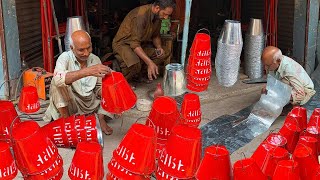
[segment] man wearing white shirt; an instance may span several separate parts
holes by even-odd
[[[105,120],[105,115],[110,116],[112,115],[103,110],[100,105],[102,77],[108,74],[112,71],[109,67],[102,65],[100,60],[96,55],[92,54],[92,48],[91,39],[88,33],[80,29],[72,34],[71,50],[61,54],[57,60],[54,72],[54,76],[51,83],[50,92],[50,103],[43,119],[47,121],[55,120],[61,117],[68,117],[74,114],[84,114],[97,113],[98,115],[102,131],[109,136],[113,132],[112,128],[108,126]]]
[[[269,46],[264,49],[262,56],[262,60],[265,66],[266,71],[272,75],[279,80],[291,86],[292,87],[291,98],[291,105],[302,105],[308,102],[310,99],[316,92],[314,89],[314,85],[311,79],[302,66],[292,59],[286,56],[284,56],[279,48],[273,46]],[[262,88],[262,94],[267,92],[265,88]]]

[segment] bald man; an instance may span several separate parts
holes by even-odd
[[[276,78],[289,85],[293,88],[291,94],[291,101],[292,105],[302,105],[308,102],[310,99],[316,92],[314,89],[314,85],[311,79],[302,66],[292,59],[286,56],[284,56],[279,48],[273,46],[269,46],[264,49],[262,56],[262,60],[265,66],[266,71],[268,72]],[[264,87],[262,90],[263,93],[267,93]]]
[[[51,83],[50,92],[50,103],[44,117],[45,121],[55,120],[61,117],[68,117],[74,114],[84,114],[97,113],[100,123],[102,131],[109,136],[113,132],[112,128],[108,126],[105,120],[106,115],[112,118],[112,115],[104,111],[100,106],[100,102],[102,78],[104,75],[108,74],[112,71],[109,67],[102,65],[100,59],[92,53],[92,48],[91,39],[88,33],[82,30],[80,30],[73,33],[71,37],[72,41],[70,46],[71,50],[61,54],[57,60],[54,72],[54,76]]]

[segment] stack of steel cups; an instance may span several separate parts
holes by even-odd
[[[217,54],[215,59],[216,73],[219,84],[226,87],[231,87],[237,82],[239,74],[240,62],[240,58],[243,45],[242,35],[241,30],[241,23],[238,21],[226,20],[222,31],[218,40]]]
[[[211,67],[211,38],[209,33],[208,34],[204,33],[199,33],[199,31],[204,30],[210,32],[206,29],[200,29],[197,34],[196,34],[190,50],[190,55],[188,59],[187,72],[187,89],[188,89],[195,92],[201,92],[207,90],[209,83],[211,75],[212,70]]]
[[[264,46],[264,42],[265,40],[263,28],[262,21],[261,19],[257,19],[251,18],[249,28],[246,35],[244,51],[245,70],[245,74],[251,79],[257,79],[262,78],[264,73],[263,69],[263,64],[261,60],[261,57]]]

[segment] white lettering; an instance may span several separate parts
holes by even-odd
[[[125,147],[123,146],[121,146],[116,149],[116,153],[122,158],[130,163],[134,165],[137,164],[134,162],[135,156],[134,158],[134,153],[129,150]]]

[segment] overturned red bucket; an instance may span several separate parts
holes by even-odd
[[[136,95],[122,74],[123,73],[117,72],[113,72],[109,75],[106,75],[104,79],[103,77],[102,84],[102,97],[101,104],[102,108],[108,112],[116,114],[120,114],[127,110],[131,109],[135,104],[137,100],[137,96]]]
[[[285,123],[281,129],[280,128],[279,133],[287,139],[287,150],[291,153],[293,152],[299,139],[299,137],[301,130],[298,126],[299,126],[298,124],[286,123]]]
[[[94,142],[80,142],[77,147],[70,166],[68,172],[68,176],[69,176],[71,180],[88,179],[103,179],[104,175],[103,165],[102,148],[98,143]]]
[[[201,153],[201,131],[197,128],[184,125],[178,125],[173,128],[168,140],[165,148],[160,156],[158,160],[158,164],[161,169],[168,174],[174,177],[185,179],[194,177],[197,169],[200,163]]]
[[[300,170],[300,177],[303,179],[311,179],[313,174],[317,169],[318,165],[318,160],[314,157],[312,153],[312,149],[306,146],[300,146],[296,148],[293,154],[293,159],[298,162]]]
[[[25,176],[29,176],[38,175],[44,173],[48,179],[49,178],[55,176],[60,170],[62,166],[57,166],[52,170],[47,170],[54,165],[59,157],[58,150],[56,146],[46,135],[41,132],[38,124],[34,121],[27,121],[25,122],[20,122],[17,126],[13,128],[12,132],[13,144],[12,143],[14,155],[16,159],[17,165],[21,172]],[[36,146],[33,144],[36,142]]]
[[[196,176],[197,179],[200,180],[216,179],[223,180],[230,180],[232,176],[231,164],[230,159],[229,151],[227,150],[225,146],[217,145],[213,145],[206,148],[204,156],[197,171]]]
[[[21,92],[18,106],[20,111],[26,113],[32,113],[36,112],[40,109],[40,105],[39,98],[37,93],[37,89],[35,87],[31,86],[26,86],[22,88]]]
[[[309,136],[300,136],[298,143],[296,147],[297,150],[298,147],[302,147],[306,146],[309,147],[312,151],[312,153],[316,160],[317,158],[318,160],[318,140],[316,138]]]
[[[199,97],[197,94],[189,93],[184,96],[184,98],[181,107],[182,123],[187,125],[190,126],[197,127],[200,125],[201,119],[201,115],[202,115],[201,111],[201,107]]]
[[[307,112],[306,108],[298,106],[294,107],[291,111],[291,113],[295,115],[300,117],[302,119],[299,119],[299,124],[301,129],[303,130],[307,128]]]
[[[120,143],[117,149],[113,152],[113,156],[116,161],[123,167],[136,174],[145,175],[149,175],[154,172],[156,167],[155,163],[156,155],[156,145],[157,141],[156,137],[156,133],[154,129],[148,126],[140,124],[135,123],[130,128],[125,136]]]
[[[180,113],[179,113],[176,101],[173,98],[165,96],[161,96],[156,99],[153,103],[152,108],[148,117],[146,124],[147,125],[154,128],[155,129],[157,134],[157,138],[161,140],[167,140],[169,135],[170,135],[172,128],[179,123],[180,117]]]
[[[16,177],[18,170],[16,166],[15,162],[12,155],[10,151],[10,147],[7,143],[3,142],[0,142],[0,179],[3,180],[8,180],[13,179]]]
[[[297,162],[293,160],[283,160],[279,162],[278,163],[276,168],[272,179],[275,180],[300,180],[300,172],[298,162]]]
[[[10,133],[11,125],[14,126],[21,122],[19,117],[12,102],[11,101],[1,100],[0,101],[0,118],[1,116],[0,125],[0,141],[3,141],[9,143],[10,141]],[[16,122],[13,122],[14,121]]]
[[[287,143],[287,139],[285,137],[278,133],[272,133],[266,138],[265,142],[271,145],[278,147],[286,148]]]
[[[235,163],[233,169],[234,180],[247,180],[252,179],[267,180],[267,176],[266,176],[262,173],[260,169],[252,158],[248,158],[246,159],[240,160]]]

